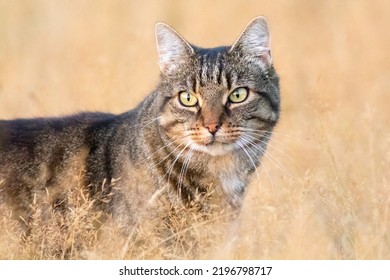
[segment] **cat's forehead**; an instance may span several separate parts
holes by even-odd
[[[196,55],[206,57],[211,59],[215,59],[221,55],[222,54],[226,54],[230,48],[229,46],[223,46],[212,48],[202,48],[192,45],[192,49],[193,48]]]
[[[231,77],[232,71],[226,67],[226,63],[224,58],[219,55],[212,57],[206,55],[202,55],[198,57],[198,58],[192,72],[188,77],[187,83],[189,82],[193,87],[193,91],[201,93],[206,93],[211,91],[215,92],[224,89],[229,89],[231,86]]]
[[[229,54],[230,46],[220,46],[222,47],[210,48],[202,48],[194,47],[194,59],[192,62],[191,74],[187,78],[189,83],[193,85],[195,91],[205,94],[208,92],[216,92],[229,90],[232,85],[232,76],[236,76],[234,66],[229,61]]]

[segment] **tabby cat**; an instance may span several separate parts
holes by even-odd
[[[265,17],[257,17],[251,22],[233,45],[206,49],[192,45],[166,24],[159,23],[155,26],[161,76],[156,89],[134,109],[119,115],[103,113],[83,113],[66,117],[5,120],[0,121],[0,209],[12,209],[13,215],[26,221],[31,214],[31,204],[43,196],[53,210],[65,211],[67,207],[67,190],[82,181],[86,193],[93,199],[96,209],[101,209],[129,233],[140,221],[140,217],[150,220],[162,216],[166,227],[172,211],[184,218],[195,212],[205,216],[226,211],[237,212],[241,207],[244,194],[252,175],[258,167],[279,116],[279,80],[272,63],[268,25]]]

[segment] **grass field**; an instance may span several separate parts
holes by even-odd
[[[159,72],[153,27],[158,20],[168,23],[192,43],[205,47],[232,44],[252,18],[262,14],[268,18],[271,30],[274,62],[281,80],[282,114],[262,167],[247,192],[236,239],[233,244],[225,244],[215,258],[244,259],[390,259],[390,253],[390,62],[390,3],[386,1],[313,1],[307,0],[285,1],[178,1],[116,1],[93,0],[73,1],[18,0],[12,1],[0,0],[0,119],[70,114],[83,110],[119,113],[131,109],[154,88]],[[0,236],[7,249],[0,250],[0,258],[21,257],[8,254],[13,250],[12,221],[3,220]],[[40,240],[32,240],[27,252],[33,252]],[[26,254],[30,259],[40,257]]]

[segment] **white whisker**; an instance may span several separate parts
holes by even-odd
[[[272,130],[272,132],[267,130],[256,129],[250,128],[241,128],[240,131],[245,131],[245,132],[249,131],[263,133],[270,133],[283,136],[288,137],[301,143],[302,139],[299,138],[293,135]]]
[[[241,139],[239,139],[236,143],[246,154],[250,160],[254,168],[255,173],[256,172],[258,179],[260,179],[259,173],[258,173],[256,164],[254,162],[252,158],[246,150],[245,147],[245,143],[241,143]],[[256,157],[257,157],[256,153],[255,156]]]
[[[133,128],[138,126],[142,126],[142,128],[141,129],[154,122],[160,119],[161,118],[163,117],[161,116],[154,118],[153,119],[144,121],[139,123],[132,126],[130,127]]]
[[[145,159],[144,161],[150,160],[154,155],[163,149],[183,139],[189,136],[187,136],[187,135],[180,138],[170,141],[166,144],[161,147],[153,153],[146,158]],[[163,161],[171,155],[178,147],[176,147],[172,152],[165,157],[159,162],[155,165],[154,166],[154,167],[157,166]]]
[[[153,123],[161,118],[161,116],[160,116],[158,117],[157,117],[153,119],[139,123],[129,127],[130,128],[134,128],[140,126],[141,126],[140,130],[144,129],[145,128],[149,125],[153,124]],[[140,135],[135,135],[129,140],[132,141]]]
[[[273,141],[274,143],[275,141],[277,145],[283,146],[291,152],[295,154],[293,150],[290,149],[290,148],[279,141],[275,140],[275,138],[272,139],[272,142],[261,140],[253,135],[258,136],[263,136],[262,134],[253,132],[246,132],[245,135],[251,137],[251,139],[254,139],[263,143],[275,150],[277,151],[288,159],[294,164],[299,167],[299,165],[297,161],[286,152],[272,144]]]
[[[167,174],[168,174],[168,183],[169,185],[171,173],[173,170],[175,164],[180,157],[181,155],[184,151],[191,143],[187,143],[184,148],[180,151],[171,165],[168,170],[162,178],[162,180],[164,179]]]
[[[266,135],[266,133],[270,134],[270,132],[261,130],[247,129],[243,130],[240,131],[247,133],[250,133],[254,135],[258,135],[258,136],[266,138],[268,140],[270,140],[271,139],[271,135]],[[272,141],[277,143],[284,148],[295,154],[295,153],[291,148],[287,146],[282,142],[277,140],[278,139],[273,138],[272,137]],[[272,132],[272,134],[276,134],[278,133]],[[287,135],[286,133],[285,135]]]
[[[189,152],[187,154],[183,163],[179,177],[179,186],[177,187],[181,188],[184,182],[184,178],[189,166],[190,161],[192,157],[194,148],[191,145]]]
[[[263,168],[267,175],[268,181],[270,182],[272,190],[274,189],[274,185],[269,172],[267,168],[262,162],[261,160],[260,162],[260,166]],[[260,151],[263,155],[265,151],[262,149]],[[249,140],[247,139],[246,139],[247,142]],[[244,139],[243,137],[243,140],[246,140]],[[259,175],[258,176],[259,178]]]
[[[262,152],[264,156],[270,160],[273,164],[283,172],[289,176],[289,177],[293,178],[293,177],[289,171],[289,170],[284,167],[280,162],[269,155],[266,152],[264,148],[258,145],[252,140],[250,139],[251,138],[255,140],[259,140],[258,139],[254,137],[249,135],[244,135],[246,136],[241,136],[245,139],[255,148],[261,152]],[[251,137],[249,138],[245,138],[247,137]]]

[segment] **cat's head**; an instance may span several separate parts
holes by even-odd
[[[156,37],[160,61],[161,77],[158,89],[161,103],[159,122],[166,134],[172,141],[176,141],[193,149],[213,155],[221,155],[250,144],[257,144],[270,134],[279,117],[279,82],[278,77],[273,67],[270,45],[270,37],[267,21],[262,17],[258,17],[251,22],[232,46],[221,47],[208,49],[200,48],[190,44],[174,30],[165,24],[159,22],[156,26]]]

